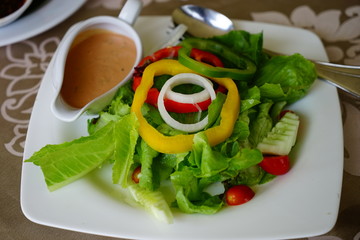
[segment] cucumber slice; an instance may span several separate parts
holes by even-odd
[[[299,116],[292,112],[287,112],[272,129],[267,135],[256,147],[264,154],[283,155],[288,155],[290,152],[292,147],[295,145],[299,126],[300,121]]]
[[[160,191],[150,191],[142,188],[138,185],[137,184],[133,184],[128,187],[128,188],[135,201],[142,205],[145,209],[151,213],[155,218],[161,222],[167,223],[169,224],[173,223],[173,215],[170,208],[163,195]]]

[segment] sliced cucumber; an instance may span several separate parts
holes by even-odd
[[[130,192],[134,199],[153,215],[156,219],[160,221],[168,224],[173,223],[173,215],[170,208],[163,195],[160,191],[150,191],[142,188],[138,185],[137,184],[133,184],[128,187],[128,188]]]
[[[292,112],[287,112],[276,124],[263,140],[256,146],[261,152],[265,154],[282,155],[288,155],[292,148],[295,144],[297,136],[300,121],[299,120],[299,116]]]

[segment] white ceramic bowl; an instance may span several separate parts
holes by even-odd
[[[9,15],[6,16],[2,18],[0,18],[0,27],[7,25],[14,21],[21,16],[30,5],[32,2],[32,0],[25,0],[24,4],[18,9],[14,12]]]

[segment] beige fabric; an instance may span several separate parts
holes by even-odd
[[[28,123],[35,98],[40,82],[53,53],[66,30],[74,23],[82,19],[97,15],[116,15],[123,4],[123,0],[89,0],[82,8],[69,18],[54,28],[30,39],[0,48],[0,102],[1,106],[0,129],[0,184],[1,188],[0,201],[0,238],[5,240],[16,239],[50,239],[54,240],[67,239],[82,239],[93,240],[110,238],[79,233],[43,226],[33,223],[25,218],[20,207],[20,187],[22,155]],[[327,1],[317,0],[254,0],[250,1],[232,0],[219,0],[215,1],[203,0],[143,0],[144,8],[141,15],[168,15],[178,6],[191,3],[208,7],[218,10],[232,18],[270,22],[306,28],[314,31],[320,36],[332,61],[356,65],[360,65],[360,0],[331,0]],[[344,160],[345,164],[343,186],[339,215],[335,228],[323,236],[308,238],[312,240],[341,240],[360,239],[360,147],[360,101],[339,90],[343,114],[345,150]]]

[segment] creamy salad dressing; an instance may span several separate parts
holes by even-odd
[[[81,108],[91,101],[109,90],[115,86],[127,76],[136,60],[136,47],[134,42],[126,36],[100,29],[90,29],[79,34],[72,45],[67,57],[61,95],[65,102],[71,106],[77,108]]]

